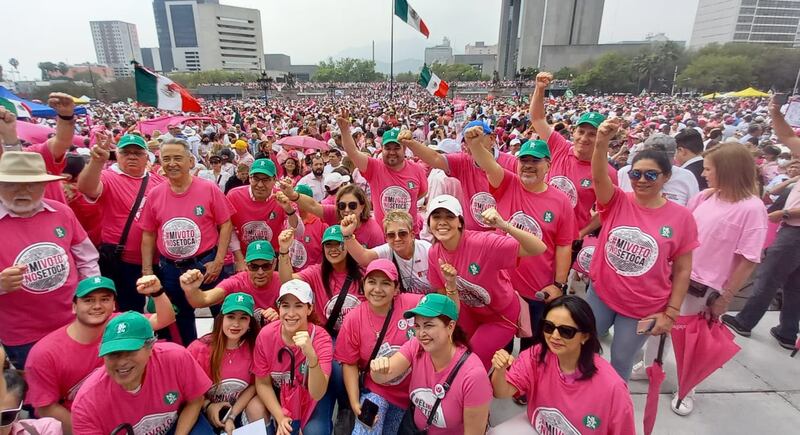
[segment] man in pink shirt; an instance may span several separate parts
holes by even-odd
[[[177,322],[181,337],[172,337],[173,341],[180,338],[182,343],[190,343],[197,338],[194,311],[187,301],[179,284],[179,276],[188,269],[198,269],[204,272],[204,289],[211,289],[220,281],[222,269],[229,245],[232,229],[230,204],[218,187],[213,182],[191,176],[190,171],[194,163],[189,144],[182,139],[174,139],[161,144],[160,156],[168,181],[156,187],[151,191],[141,216],[142,238],[142,274],[153,275],[153,260],[157,246],[160,257],[161,278],[168,295],[178,309]]]
[[[74,289],[80,278],[100,275],[97,263],[98,253],[68,205],[43,198],[47,183],[62,180],[60,176],[48,175],[41,155],[29,152],[7,151],[0,159],[0,233],[3,237],[3,247],[0,254],[0,339],[5,344],[9,357],[16,367],[23,367],[28,353],[33,345],[47,334],[72,321],[71,302]]]
[[[385,132],[382,138],[382,160],[370,157],[358,151],[351,134],[343,134],[343,145],[348,156],[368,182],[372,193],[372,203],[376,222],[382,222],[386,212],[395,209],[401,209],[409,212],[415,223],[414,231],[418,234],[422,228],[421,221],[418,217],[417,201],[427,193],[427,176],[423,166],[405,159],[406,147],[398,141],[400,130],[395,128]],[[349,112],[343,111],[337,122],[341,131],[349,132],[350,125]]]
[[[164,177],[147,171],[148,156],[146,143],[141,136],[128,134],[121,137],[117,145],[117,163],[104,170],[110,154],[108,143],[100,141],[92,148],[90,161],[84,168],[78,179],[78,188],[88,200],[95,201],[102,208],[103,220],[100,251],[112,249],[120,243],[123,230],[131,213],[135,213],[120,257],[115,255],[114,261],[100,261],[103,275],[113,280],[119,293],[117,298],[120,311],[142,311],[144,307],[145,297],[136,291],[136,280],[142,276],[141,263],[142,259],[141,248],[142,230],[139,220],[149,193],[158,185],[165,181]],[[131,211],[143,182],[146,188],[137,210]]]
[[[71,405],[83,381],[98,367],[102,366],[102,360],[96,355],[101,337],[107,323],[113,317],[116,295],[116,290],[113,281],[105,277],[96,276],[84,279],[78,285],[72,302],[75,319],[72,323],[54,331],[38,342],[31,350],[25,366],[25,376],[29,386],[26,402],[35,408],[38,416],[51,417],[61,421],[64,433],[68,435],[72,433]],[[175,316],[172,306],[156,277],[150,276],[139,279],[138,286],[143,295],[149,295],[154,299],[156,312],[149,319],[151,325],[156,331],[174,322]]]
[[[84,435],[106,435],[122,424],[130,424],[135,434],[164,434],[174,430],[175,435],[187,435],[191,433],[213,433],[210,425],[201,412],[206,391],[212,386],[212,382],[186,348],[167,342],[157,342],[150,324],[140,313],[126,312],[112,319],[105,328],[98,355],[103,358],[104,368],[95,371],[88,377],[79,391],[72,408],[74,433]]]

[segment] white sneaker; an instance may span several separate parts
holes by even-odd
[[[687,395],[681,402],[680,407],[677,406],[678,398],[678,394],[676,391],[671,402],[671,407],[672,411],[678,415],[683,416],[688,416],[693,410],[694,406],[692,394]]]
[[[632,367],[632,371],[629,377],[630,380],[648,380],[648,378],[644,361],[639,361]]]

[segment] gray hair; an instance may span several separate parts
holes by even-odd
[[[187,154],[191,156],[192,154],[192,150],[190,144],[186,140],[173,137],[161,143],[159,147],[159,151],[162,151],[164,146],[168,145],[177,144],[183,146]]]

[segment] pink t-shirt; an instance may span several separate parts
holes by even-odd
[[[416,224],[418,215],[417,202],[427,191],[427,175],[422,165],[406,160],[401,170],[393,170],[386,166],[383,161],[375,158],[369,158],[367,169],[362,174],[369,183],[372,194],[372,201],[375,220],[381,223],[387,211],[398,209],[407,211],[412,215],[412,219]],[[414,232],[418,233],[422,228],[415,225]]]
[[[321,269],[321,264],[311,266],[298,273],[300,279],[308,283],[312,289],[314,296],[314,310],[323,325],[327,322],[335,304],[339,293],[345,281],[347,276],[346,272],[339,272],[333,271],[330,276],[327,293],[323,283]],[[337,331],[341,326],[344,316],[365,300],[359,281],[354,279],[351,283],[340,312],[339,316],[333,328]]]
[[[270,197],[267,201],[258,202],[253,199],[250,190],[250,186],[240,186],[229,191],[227,195],[228,200],[235,210],[231,217],[234,228],[241,243],[241,252],[246,252],[247,246],[254,241],[261,240],[269,241],[277,252],[278,246],[278,236],[283,229],[287,228],[287,214],[274,197]]]
[[[638,319],[663,310],[666,306],[671,292],[672,262],[678,257],[698,247],[696,223],[688,209],[669,201],[659,208],[653,209],[640,206],[636,201],[633,193],[626,193],[616,187],[609,204],[598,206],[603,224],[597,245],[601,252],[593,256],[590,271],[593,287],[600,299],[614,311],[628,317]]]
[[[51,175],[61,175],[66,165],[66,156],[62,156],[61,161],[57,163],[46,141],[43,143],[32,145],[26,148],[25,151],[38,153],[43,156],[47,173]],[[47,183],[43,198],[50,199],[65,204],[67,203],[63,188],[63,181],[55,181]]]
[[[553,132],[548,139],[548,144],[551,154],[551,166],[547,175],[548,183],[566,194],[575,210],[578,230],[584,228],[591,220],[590,211],[596,201],[596,196],[594,191],[591,170],[591,162],[578,160],[574,153],[574,146],[558,133]],[[617,185],[617,171],[609,163],[609,177],[613,183]]]
[[[94,371],[80,389],[72,408],[73,432],[82,435],[107,435],[121,423],[130,423],[137,434],[164,434],[176,424],[180,410],[184,404],[203,396],[212,384],[210,380],[187,350],[181,346],[166,342],[156,342],[147,364],[144,379],[139,391],[135,393],[127,392],[109,376],[104,368]]]
[[[33,427],[40,435],[63,435],[62,423],[54,418],[50,417],[43,417],[45,418],[31,419],[25,419],[16,421],[11,425],[9,435],[30,435],[30,432],[21,424],[24,423],[29,427]]]
[[[271,376],[273,385],[281,390],[280,397],[282,406],[286,414],[293,419],[301,419],[301,426],[305,426],[314,410],[316,402],[305,387],[308,370],[306,358],[299,347],[286,345],[281,335],[281,322],[272,322],[263,328],[259,334],[253,356],[253,374],[257,377]],[[314,350],[317,355],[320,368],[326,376],[330,377],[332,366],[332,357],[333,351],[332,340],[323,327],[317,325],[309,324],[309,332]],[[286,346],[294,355],[295,366],[291,367],[291,359],[285,353],[279,357],[279,351]],[[292,370],[295,374],[294,384],[290,384]]]
[[[344,364],[358,365],[359,369],[368,371],[364,381],[365,388],[379,395],[398,407],[407,408],[409,403],[408,390],[410,379],[407,372],[384,385],[375,383],[369,373],[369,360],[376,343],[377,337],[383,327],[386,317],[375,314],[368,303],[363,303],[349,313],[346,317],[339,333],[334,353],[334,358]],[[414,322],[413,318],[404,320],[403,313],[408,310],[416,307],[423,295],[406,293],[399,293],[394,300],[394,310],[388,324],[387,331],[379,349],[376,357],[389,357],[398,351],[402,345],[414,336],[413,328]]]
[[[37,341],[49,333],[73,320],[72,300],[79,277],[72,248],[87,239],[87,234],[80,225],[71,209],[63,203],[44,199],[42,201],[55,211],[45,209],[28,218],[18,218],[8,215],[0,219],[0,233],[3,238],[3,248],[0,252],[0,271],[19,263],[27,266],[21,289],[5,294],[0,294],[0,341],[8,345],[16,346]]]
[[[492,388],[486,371],[480,360],[475,354],[470,354],[459,370],[449,390],[441,401],[428,433],[449,434],[464,433],[464,424],[463,417],[464,409],[486,405],[492,401]],[[401,346],[399,351],[411,364],[409,396],[415,407],[414,420],[417,428],[425,428],[430,411],[436,399],[435,392],[443,391],[442,386],[466,349],[458,348],[449,365],[439,372],[435,370],[430,355],[422,349],[417,339],[413,338]]]
[[[231,218],[231,207],[223,193],[214,183],[194,176],[190,186],[183,194],[175,194],[171,189],[169,183],[163,183],[152,190],[142,213],[141,226],[144,231],[156,232],[158,250],[163,256],[173,259],[190,258],[214,248],[218,242],[219,233],[217,227]]]
[[[289,251],[293,269],[297,272],[302,270],[309,266],[321,263],[323,255],[322,244],[322,236],[328,225],[316,216],[309,213],[303,221],[304,227],[304,234],[299,240],[295,239]]]
[[[767,213],[763,203],[758,197],[752,196],[744,200],[734,203],[723,201],[709,189],[700,193],[691,199],[687,205],[697,224],[698,238],[701,245],[693,252],[692,279],[721,291],[729,278],[735,266],[735,254],[742,255],[746,260],[760,264],[762,248],[766,238],[768,223]]]
[[[492,189],[492,193],[499,198],[498,211],[509,223],[538,237],[546,244],[547,250],[541,255],[521,258],[518,266],[510,272],[510,277],[515,289],[524,297],[531,299],[536,298],[534,293],[555,282],[555,247],[560,246],[571,246],[573,240],[577,239],[578,233],[575,223],[574,209],[564,193],[549,185],[544,192],[535,193],[525,190],[518,176],[505,169],[503,181],[497,189]]]
[[[224,290],[226,296],[232,293],[239,292],[243,292],[251,295],[254,299],[256,309],[276,308],[276,302],[278,297],[281,284],[280,278],[278,272],[272,272],[272,276],[268,284],[262,287],[256,287],[250,278],[248,271],[242,271],[222,281],[218,286]]]
[[[366,221],[361,223],[358,228],[354,231],[354,236],[365,248],[370,249],[385,243],[385,238],[382,225],[379,222],[382,222],[382,216],[380,221],[372,217]],[[339,220],[336,208],[336,205],[323,205],[323,221],[328,225],[335,225],[339,224]]]
[[[320,203],[323,205],[336,205],[336,195],[327,195]]]
[[[589,274],[590,266],[597,244],[597,237],[586,236],[584,237],[582,247],[578,253],[575,261],[572,266],[573,269],[583,274]]]
[[[532,426],[539,433],[615,435],[635,435],[634,410],[630,394],[625,383],[608,362],[598,355],[593,358],[598,371],[588,380],[577,379],[572,382],[566,382],[554,353],[548,352],[543,363],[539,362],[541,345],[537,345],[522,352],[506,373],[506,380],[528,397],[527,415]]]
[[[441,243],[435,242],[428,253],[429,280],[432,290],[444,289],[445,281],[439,263],[440,259],[454,266],[459,273],[456,281],[462,308],[467,307],[473,312],[488,316],[506,315],[510,318],[515,318],[516,305],[511,303],[518,299],[514,292],[508,273],[518,266],[519,242],[511,237],[489,232],[479,232],[464,230],[456,249],[452,252],[445,250]]]
[[[514,155],[507,153],[503,152],[499,152],[497,159],[496,159],[499,164],[505,169],[515,174],[518,160]]]
[[[52,332],[36,343],[29,353],[25,366],[25,374],[29,387],[25,402],[36,408],[48,406],[52,404],[60,404],[70,410],[77,393],[84,380],[91,374],[94,369],[103,365],[103,360],[98,355],[98,349],[100,338],[91,344],[82,344],[69,337],[66,325]]]
[[[96,202],[103,210],[103,220],[101,238],[102,242],[115,244],[119,243],[124,227],[141,185],[142,179],[132,177],[112,169],[108,169],[101,172],[102,191]],[[150,173],[144,196],[133,220],[122,257],[123,261],[132,264],[141,264],[142,260],[141,250],[142,232],[140,221],[141,215],[150,193],[157,186],[165,182],[166,178],[154,173]]]
[[[478,167],[470,154],[464,153],[444,155],[448,168],[447,175],[456,178],[460,184],[463,192],[463,198],[462,207],[465,211],[465,217],[466,230],[485,231],[493,229],[482,221],[481,213],[488,208],[496,207],[496,199],[490,192],[490,186],[485,172]]]
[[[237,349],[225,350],[220,365],[220,382],[212,386],[206,393],[206,398],[216,403],[221,402],[235,403],[242,391],[255,382],[252,373],[252,352],[247,342],[243,342]],[[199,365],[209,379],[213,378],[210,365],[211,361],[211,335],[209,334],[192,342],[187,349]]]

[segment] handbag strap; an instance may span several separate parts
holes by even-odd
[[[443,386],[444,392],[441,398],[437,398],[432,407],[426,423],[425,431],[427,431],[431,425],[441,402],[453,383],[455,377],[466,360],[471,353],[469,350],[465,350],[456,364],[449,374]]]
[[[141,182],[140,187],[132,208],[129,214],[118,244],[117,250],[121,253],[126,243],[133,221],[143,199],[150,175],[146,173]]]
[[[329,333],[333,334],[335,325],[337,321],[345,300],[349,288],[353,281],[353,276],[348,275],[345,280],[337,296],[337,299],[329,317],[326,323],[325,328]]]
[[[393,303],[387,314],[370,356],[369,360],[367,362],[367,368],[369,368],[369,363],[376,358],[377,355],[388,328],[394,309],[394,305]],[[359,390],[363,389],[364,378],[366,371],[361,371],[359,378]]]
[[[399,264],[396,258],[396,253],[392,252],[391,254],[393,263],[399,274],[401,269]],[[402,275],[401,275],[399,280],[400,293],[405,293],[409,291],[406,289],[404,284]],[[413,264],[413,256],[412,258],[412,266]],[[412,276],[413,274],[413,266],[412,268]]]

